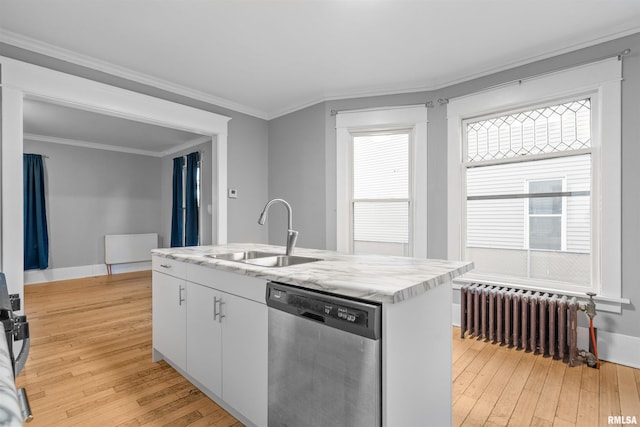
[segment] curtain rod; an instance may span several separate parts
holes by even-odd
[[[521,78],[508,81],[484,88],[455,97],[455,98],[462,97],[473,94],[515,84],[520,84],[524,81],[543,76],[568,69],[616,57],[617,57],[620,62],[624,57],[631,55],[631,49],[627,48],[616,54],[608,55],[588,60],[575,64],[568,65],[548,71]],[[404,105],[385,107],[379,107],[359,109],[330,110],[331,117],[343,112],[362,110],[376,110],[407,107],[423,105],[427,108],[434,108],[434,101],[428,101],[424,104],[418,104]],[[450,99],[446,98],[440,98],[436,100],[440,106],[448,104]]]
[[[409,104],[403,105],[385,106],[365,108],[355,108],[351,109],[333,110],[335,109],[330,110],[330,115],[333,116],[343,112],[364,111],[372,111],[394,109],[412,107],[424,106],[426,108],[433,108],[433,101],[428,101],[423,104]]]
[[[520,78],[501,83],[484,88],[457,96],[452,98],[461,98],[466,96],[516,84],[521,84],[526,81],[551,74],[565,70],[609,59],[616,57],[620,62],[625,57],[631,55],[631,49],[627,48],[616,54],[611,54],[588,60],[575,64],[566,65],[555,69]],[[440,99],[437,101],[441,104],[450,102],[448,98],[446,99]]]

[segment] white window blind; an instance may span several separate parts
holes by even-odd
[[[394,243],[409,244],[410,211],[409,166],[409,132],[403,131],[357,135],[353,137],[352,231],[354,248],[363,248],[362,242]],[[404,254],[406,249],[398,254]]]

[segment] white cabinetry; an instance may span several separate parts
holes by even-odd
[[[267,351],[268,341],[267,323],[268,319],[268,310],[266,305],[231,295],[224,296],[223,313],[227,313],[226,317],[221,320],[224,326],[222,337],[224,400],[258,425],[267,425],[268,355]]]
[[[154,270],[152,274],[152,333],[154,349],[161,353],[181,369],[186,369],[186,341],[184,332],[186,327],[186,307],[185,300],[186,282],[180,278]]]
[[[222,325],[219,320],[220,292],[198,284],[187,282],[188,305],[186,335],[187,369],[188,373],[218,396],[222,396],[222,354],[220,348],[222,340]]]
[[[212,268],[178,262],[166,263],[164,258],[153,257],[153,338],[154,358],[163,357],[181,370],[191,380],[204,387],[203,391],[235,415],[239,415],[251,423],[260,426],[267,426],[267,374],[268,359],[267,346],[267,308],[264,301],[266,281],[259,279],[217,270]],[[167,270],[182,277],[169,276]]]

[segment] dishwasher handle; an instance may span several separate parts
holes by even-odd
[[[300,313],[300,316],[313,320],[318,322],[325,323],[325,317],[322,316],[312,312],[305,311]]]
[[[381,339],[381,324],[382,308],[380,304],[307,289],[275,282],[268,282],[266,292],[266,303],[269,308],[320,323],[325,326],[335,328],[367,338],[375,340]]]

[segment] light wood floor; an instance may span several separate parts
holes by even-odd
[[[18,386],[26,388],[34,416],[29,427],[76,426],[204,426],[241,426],[241,424],[198,390],[164,362],[156,363],[151,362],[151,272],[140,272],[25,286],[25,308],[30,326],[31,350],[26,366],[16,382]]]
[[[473,338],[460,339],[460,328],[453,328],[453,425],[458,426],[605,426],[609,425],[607,417],[616,415],[633,416],[640,422],[640,370],[601,361],[600,370],[585,366],[571,367],[559,361],[479,341]]]
[[[151,363],[151,274],[142,272],[25,286],[25,305],[31,332],[31,351],[26,367],[17,380],[17,386],[26,387],[35,418],[29,426],[202,426],[242,426],[238,422],[163,362]],[[607,415],[635,415],[640,423],[640,371],[604,362],[599,371],[587,367],[569,368],[561,362],[468,339],[459,339],[459,329],[453,328],[454,425],[480,426],[487,425],[543,426],[548,425],[607,426]]]

